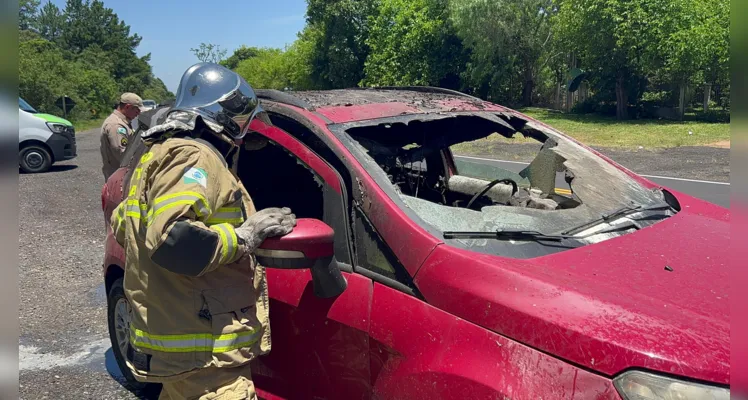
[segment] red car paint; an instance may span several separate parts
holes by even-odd
[[[273,350],[254,362],[253,376],[262,398],[393,399],[471,398],[509,399],[619,399],[611,379],[626,370],[639,369],[720,385],[730,385],[728,278],[729,211],[672,190],[683,210],[671,218],[636,233],[544,257],[522,260],[475,253],[448,246],[408,218],[374,181],[369,173],[328,129],[326,120],[337,123],[423,112],[504,111],[504,107],[471,100],[433,101],[422,107],[393,103],[321,107],[313,111],[275,103],[321,131],[349,166],[353,189],[367,193],[361,207],[384,242],[412,278],[423,298],[412,296],[358,273],[344,272],[349,287],[338,298],[322,299],[314,297],[309,270],[268,270]],[[255,120],[252,128],[294,153],[337,193],[345,192],[346,184],[329,164],[287,132]],[[104,268],[108,283],[124,263],[122,250],[108,233]],[[103,192],[107,219],[121,198],[122,169],[111,178]],[[657,185],[612,162],[647,187]]]

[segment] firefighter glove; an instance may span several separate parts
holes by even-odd
[[[296,218],[289,208],[270,208],[264,209],[250,216],[240,227],[235,230],[237,236],[244,241],[245,255],[254,252],[266,238],[285,235],[291,232],[296,224]]]

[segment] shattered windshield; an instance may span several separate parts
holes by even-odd
[[[447,242],[492,253],[505,252],[506,245],[528,245],[536,250],[520,252],[519,257],[530,257],[601,241],[635,231],[675,214],[677,207],[656,207],[670,200],[662,190],[645,188],[629,176],[598,156],[560,134],[518,114],[481,112],[477,113],[430,114],[397,117],[348,125],[343,128],[367,167],[376,165],[376,172],[386,177],[385,184],[391,188],[395,202],[408,212],[414,213],[415,220],[437,234],[455,238]],[[523,146],[522,150],[532,149],[534,156],[529,164],[455,155],[468,146],[482,146],[482,139],[491,135],[500,135],[507,139],[507,147],[515,136],[532,139],[536,146]],[[561,243],[547,244],[532,237],[564,236]],[[486,233],[510,232],[513,235],[497,235],[492,241]]]

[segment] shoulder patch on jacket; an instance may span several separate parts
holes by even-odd
[[[118,126],[117,132],[118,134],[125,135],[127,134],[127,129],[121,126],[119,128]]]
[[[207,189],[207,174],[204,169],[200,168],[191,167],[185,171],[183,177],[183,181],[185,184],[196,183]]]
[[[126,147],[128,143],[128,141],[126,137],[122,137],[120,143],[121,141],[121,146]]]

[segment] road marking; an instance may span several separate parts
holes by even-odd
[[[712,181],[698,180],[682,178],[669,177],[652,175],[644,175],[640,174],[640,176],[649,178],[660,179],[680,181],[696,183],[700,183],[711,184],[719,185],[730,186],[730,182],[722,182]]]
[[[637,174],[640,176],[648,178],[670,180],[698,183],[712,184],[719,185],[730,186],[730,182],[723,182],[700,180],[681,178],[662,176],[653,175]],[[453,156],[456,158],[460,158],[494,162],[525,165],[530,165],[526,162],[522,162],[503,160],[486,158],[466,156]]]
[[[525,162],[510,161],[504,160],[493,159],[476,157],[468,156],[453,156],[456,158],[474,159],[475,160],[490,161],[501,162],[514,164],[529,165],[529,163]]]

